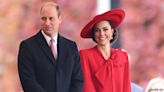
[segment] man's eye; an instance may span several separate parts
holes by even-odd
[[[43,21],[47,19],[44,17],[41,18]]]
[[[53,20],[53,17],[50,17],[49,20]]]

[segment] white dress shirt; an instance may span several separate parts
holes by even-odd
[[[55,48],[56,55],[58,56],[57,46],[57,42],[58,34],[54,36],[53,39],[54,40],[53,45]],[[50,41],[52,38],[48,36],[42,31],[41,32],[46,40],[47,43],[50,47]]]

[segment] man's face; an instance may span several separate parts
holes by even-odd
[[[61,23],[61,19],[59,15],[58,17],[58,12],[54,6],[44,6],[40,13],[41,17],[41,21],[40,22],[41,28],[44,32],[45,34],[51,37],[55,36],[58,32],[60,23]]]

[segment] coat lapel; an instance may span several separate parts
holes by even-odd
[[[58,36],[58,46],[57,44],[58,52],[58,57],[57,61],[59,65],[64,63],[65,60],[68,54],[67,50],[67,46],[65,45],[68,45],[64,43],[66,42],[63,41],[65,41],[63,37],[59,35]]]
[[[56,61],[55,58],[54,58],[49,46],[46,41],[44,37],[41,32],[41,31],[35,36],[37,37],[37,41],[39,45],[39,48],[40,46],[42,50],[45,54],[50,60],[49,60],[51,63],[56,65]]]

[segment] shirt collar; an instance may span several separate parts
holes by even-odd
[[[46,41],[50,46],[50,43],[51,37],[47,36],[43,31],[43,29],[41,32],[46,40]],[[53,38],[55,42],[54,42],[56,46],[57,44],[57,42],[58,34],[53,37]]]

